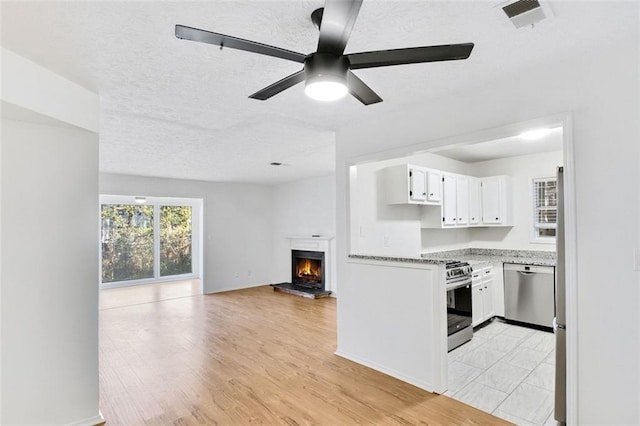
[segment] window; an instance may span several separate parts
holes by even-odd
[[[153,206],[128,205],[124,204],[101,204],[101,225],[102,283],[150,278],[154,278],[154,210]]]
[[[192,273],[192,206],[170,206],[162,205],[160,208],[160,276],[167,276]]]
[[[202,200],[139,197],[101,196],[101,283],[110,286],[127,285],[162,280],[191,278],[199,275],[198,260],[200,239],[199,232],[199,213]]]
[[[534,240],[542,242],[554,242],[556,234],[557,214],[557,182],[555,177],[551,178],[537,178],[533,179],[533,212]]]

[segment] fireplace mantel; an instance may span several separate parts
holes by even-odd
[[[318,235],[320,236],[306,235],[289,235],[291,236],[286,236],[287,239],[292,239],[290,240],[299,239],[320,240],[331,240],[335,237],[331,236],[324,236]]]
[[[291,249],[295,250],[299,250],[322,251],[328,253],[330,248],[330,242],[334,237],[321,236],[317,237],[309,236],[289,236],[287,237],[290,241]]]

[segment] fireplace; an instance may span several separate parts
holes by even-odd
[[[325,271],[324,252],[295,250],[291,250],[292,258],[292,285],[313,289],[325,290]]]
[[[270,284],[274,290],[313,299],[329,297],[333,292],[334,276],[330,241],[334,238],[316,235],[306,236],[294,236],[288,237],[291,241],[289,249],[291,254],[290,281]],[[287,279],[287,268],[283,268],[281,280]],[[286,257],[287,252],[281,254]]]

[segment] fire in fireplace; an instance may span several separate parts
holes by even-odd
[[[292,250],[292,284],[300,286],[324,290],[324,253],[311,251]]]

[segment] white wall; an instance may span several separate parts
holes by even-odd
[[[1,79],[2,137],[0,145],[0,192],[2,199],[0,210],[0,256],[0,286],[2,293],[0,304],[1,351],[0,358],[0,424],[96,424],[102,420],[98,407],[98,373],[97,234],[95,228],[98,219],[97,202],[97,132],[99,120],[99,100],[98,95],[2,47],[2,66]]]
[[[639,194],[639,104],[638,29],[636,25],[625,39],[597,50],[597,55],[577,54],[573,57],[560,57],[476,88],[419,104],[395,114],[350,125],[337,133],[337,186],[338,277],[342,288],[357,284],[348,280],[346,261],[349,232],[347,224],[347,163],[352,159],[387,150],[396,150],[408,141],[423,140],[426,146],[436,146],[441,139],[569,111],[573,112],[574,169],[567,168],[567,173],[575,173],[577,221],[574,225],[577,231],[577,283],[570,283],[577,295],[577,308],[567,313],[577,319],[577,323],[568,325],[569,336],[577,341],[577,364],[569,365],[570,373],[578,372],[577,394],[570,394],[568,399],[577,398],[577,411],[571,421],[582,424],[640,424],[640,360],[639,333],[632,327],[640,323],[640,277],[633,264],[633,249],[638,248]],[[353,326],[340,307],[347,305],[356,310],[363,309],[356,301],[346,301],[338,306],[338,333]],[[625,3],[629,14],[639,17],[638,2]],[[429,117],[430,126],[424,126],[424,117]],[[415,152],[415,146],[410,146],[406,152]]]
[[[468,173],[468,164],[430,153],[421,153],[413,155],[373,162],[362,163],[355,166],[354,181],[352,182],[350,219],[357,225],[351,228],[352,253],[408,257],[419,257],[421,250],[421,242],[420,219],[422,207],[415,205],[388,205],[385,199],[382,169],[399,164],[409,164],[428,167],[455,173]],[[460,229],[452,231],[447,237],[456,237],[468,243],[470,236],[469,231]]]
[[[533,242],[533,226],[532,179],[535,178],[555,176],[557,166],[563,166],[563,155],[562,151],[551,152],[480,162],[470,164],[470,174],[479,177],[498,175],[507,175],[511,176],[513,214],[515,226],[504,228],[491,228],[483,227],[471,229],[472,246],[482,248],[496,248],[555,251],[555,242],[547,243]]]
[[[210,293],[268,284],[272,275],[273,225],[273,202],[272,187],[263,185],[220,183],[109,174],[100,174],[100,194],[136,196],[203,198],[203,231],[204,293]]]
[[[326,237],[335,237],[335,175],[330,175],[277,185],[273,187],[273,277],[271,283],[291,282],[291,252],[289,236],[310,236],[316,234]],[[330,264],[335,266],[335,238],[329,242],[332,259],[330,259]],[[334,287],[328,289],[336,292],[335,275],[332,279]]]
[[[2,118],[1,212],[2,281],[2,419],[1,424],[68,424],[86,420],[96,422],[100,420],[98,408],[98,261],[96,224],[98,219],[98,138],[96,134],[84,131],[11,120]]]

